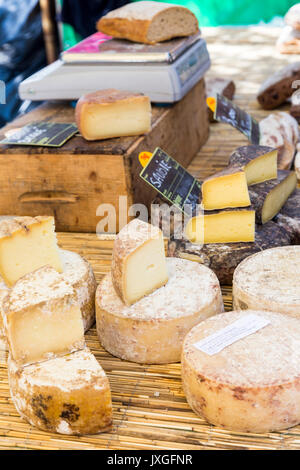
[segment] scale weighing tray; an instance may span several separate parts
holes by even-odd
[[[199,81],[210,66],[210,60],[205,40],[201,38],[199,34],[186,38],[174,39],[154,46],[128,42],[130,41],[106,38],[98,46],[97,53],[76,54],[76,46],[63,53],[60,59],[21,82],[19,88],[20,99],[39,100],[76,100],[84,94],[107,88],[113,88],[135,92],[140,92],[150,97],[152,102],[163,103],[171,103],[179,100]]]

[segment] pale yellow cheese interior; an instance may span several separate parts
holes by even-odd
[[[216,243],[252,242],[255,240],[255,211],[249,210],[244,210],[236,211],[224,211],[216,214],[200,215],[191,219],[186,226],[186,237],[193,243],[201,244]]]
[[[280,210],[285,203],[288,198],[294,190],[297,184],[297,178],[295,173],[291,172],[287,178],[286,178],[279,184],[269,192],[265,199],[262,211],[261,219],[263,224],[267,222],[277,215]]]
[[[274,150],[259,157],[251,161],[246,165],[245,170],[248,186],[258,183],[266,181],[277,178],[277,157],[278,151]]]
[[[63,271],[62,265],[59,254],[54,227],[53,217],[50,217],[38,223],[34,223],[28,226],[28,230],[22,229],[15,232],[9,237],[4,237],[0,239],[0,273],[7,285],[11,286],[20,278],[26,274],[46,265],[51,266],[59,272]]]
[[[245,207],[250,205],[250,200],[247,183],[246,175],[244,172],[238,171],[238,172],[231,174],[213,177],[203,182],[202,189],[202,203],[205,210],[209,210],[239,207]]]
[[[151,127],[151,106],[149,100],[144,97],[140,100],[124,100],[113,103],[84,103],[81,110],[80,117],[80,127],[81,133],[86,140],[98,140],[116,137],[140,135],[150,131]]]
[[[154,238],[149,240],[127,257],[124,274],[125,290],[126,299],[128,304],[132,304],[161,286],[167,282],[168,278],[165,255],[163,238],[161,232],[160,235]]]
[[[66,305],[63,299],[58,299],[50,302],[47,306],[43,305],[32,306],[24,311],[18,312],[12,312],[9,314],[8,331],[8,337],[12,356],[15,361],[21,364],[26,363],[32,363],[49,358],[84,347],[84,336],[83,325],[80,308],[76,305]]]

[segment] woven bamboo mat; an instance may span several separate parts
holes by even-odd
[[[181,387],[180,364],[143,366],[119,360],[111,356],[102,349],[97,338],[95,329],[91,329],[86,336],[87,343],[107,373],[111,385],[113,401],[113,428],[111,432],[94,436],[75,437],[46,433],[33,428],[20,418],[11,401],[8,388],[6,365],[6,354],[0,355],[0,449],[163,449],[237,449],[273,450],[278,449],[300,449],[300,425],[282,432],[262,435],[233,433],[211,426],[192,412],[186,402]],[[273,70],[293,60],[300,60],[297,56],[282,56],[276,53],[274,46],[278,33],[278,29],[264,28],[234,29],[223,29],[213,28],[203,30],[203,35],[207,40],[213,65],[208,75],[220,75],[233,78],[237,85],[236,102],[259,120],[267,114],[259,108],[255,100],[255,94],[262,80]],[[231,151],[248,141],[235,130],[224,124],[212,124],[209,140],[190,166],[190,170],[196,176],[201,179],[225,166]],[[92,234],[65,234],[59,234],[59,243],[63,248],[75,251],[85,256],[91,262],[98,282],[110,268],[112,240],[99,240]],[[222,287],[226,311],[231,309],[231,287]]]

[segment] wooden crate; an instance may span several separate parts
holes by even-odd
[[[188,165],[201,147],[207,140],[209,132],[203,79],[179,102],[170,106],[153,106],[152,130],[145,136],[119,138],[87,143],[81,136],[75,136],[60,148],[13,146],[1,146],[0,151],[0,215],[45,215],[50,214],[55,216],[57,231],[94,232],[100,219],[96,214],[97,207],[101,204],[111,204],[116,208],[117,222],[119,218],[119,196],[127,196],[128,206],[134,203],[149,204],[156,193],[138,177],[141,168],[137,156],[141,150],[153,151],[159,145],[184,166]],[[74,122],[74,109],[66,104],[52,104],[44,105],[11,123],[0,131],[0,138],[4,138],[4,134],[7,130],[20,127],[30,122],[43,120],[61,122]]]

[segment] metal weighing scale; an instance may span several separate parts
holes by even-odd
[[[107,88],[113,88],[143,93],[149,96],[152,102],[163,103],[171,103],[179,100],[199,81],[210,66],[210,60],[205,41],[201,38],[200,33],[190,37],[170,40],[153,46],[109,38],[100,44],[96,55],[91,53],[82,55],[70,54],[70,50],[63,53],[60,59],[21,82],[19,88],[20,99],[39,100],[76,100],[84,94]]]

